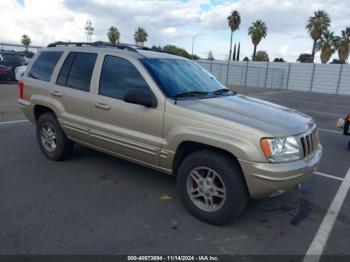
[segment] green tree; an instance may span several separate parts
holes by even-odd
[[[119,42],[120,34],[119,30],[116,27],[112,26],[108,29],[107,36],[109,40],[112,44],[117,44],[115,43]]]
[[[312,56],[311,54],[303,53],[305,54],[300,54],[297,60],[297,62],[304,63],[313,63]]]
[[[149,49],[155,51],[160,52],[164,52],[180,56],[190,59],[197,60],[201,58],[196,55],[193,55],[193,56],[186,51],[185,49],[177,47],[178,46],[172,45],[165,45],[162,49],[162,47],[158,45],[158,46],[153,45],[151,49]],[[208,60],[211,52],[211,56],[212,55],[211,51],[209,51],[208,58]]]
[[[144,45],[144,42],[148,41],[147,40],[148,35],[144,28],[140,27],[139,26],[137,30],[135,30],[134,35],[134,39],[136,43],[137,45],[137,43],[141,43],[141,45]]]
[[[268,62],[269,61],[269,57],[266,51],[258,51],[256,54],[255,61],[264,61]]]
[[[230,61],[231,60],[232,48],[232,44],[233,32],[237,30],[239,28],[241,21],[241,17],[239,12],[235,10],[231,12],[230,16],[227,17],[228,20],[228,24],[231,30],[230,47],[229,56],[228,60]]]
[[[200,58],[198,56],[194,55],[193,56],[186,51],[185,49],[177,47],[178,46],[172,45],[165,45],[163,48],[163,50],[169,53],[180,56],[190,59],[197,60]]]
[[[312,55],[312,62],[314,62],[314,59],[317,42],[322,36],[323,33],[327,30],[331,23],[331,20],[328,14],[323,10],[319,10],[315,12],[313,16],[309,17],[306,27],[307,30],[313,40]]]
[[[325,31],[316,45],[316,49],[317,51],[321,51],[320,58],[321,58],[321,62],[325,64],[326,63],[328,62],[332,55],[335,51],[336,50],[335,47],[337,39],[333,32]]]
[[[335,44],[335,46],[338,51],[338,56],[340,63],[346,63],[347,60],[349,56],[350,46],[349,48],[350,42],[350,27],[348,27],[344,30],[342,30],[341,35],[341,37],[337,38]]]
[[[25,46],[26,50],[26,52],[28,52],[28,48],[31,43],[31,40],[28,35],[24,34],[21,39],[21,43]]]
[[[151,48],[151,50],[158,51],[162,51],[162,47],[158,45],[158,46],[153,45]]]
[[[276,58],[272,61],[275,62],[287,62],[282,58]]]
[[[261,20],[257,20],[251,24],[253,25],[249,27],[248,30],[248,35],[251,37],[253,45],[254,45],[254,49],[253,53],[252,60],[255,61],[256,55],[256,49],[261,40],[267,36],[267,27],[265,23]]]
[[[341,62],[341,61],[337,59],[333,59],[333,61],[329,63],[332,64],[343,64],[343,62]]]

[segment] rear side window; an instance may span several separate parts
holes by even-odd
[[[38,57],[32,66],[28,76],[32,78],[37,79],[44,81],[50,81],[51,76],[54,69],[63,52],[53,51],[55,52],[42,52]]]
[[[93,53],[71,52],[67,57],[61,69],[56,82],[57,84],[69,87],[75,89],[89,92],[90,88],[90,84],[93,71],[97,56],[97,54]]]
[[[136,89],[134,88],[143,89],[150,89],[144,79],[135,67],[128,61],[122,58],[115,57],[111,56],[106,56],[103,65],[100,78],[99,93],[101,95],[119,99],[123,99],[125,94],[128,89]]]

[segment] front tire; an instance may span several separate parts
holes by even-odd
[[[56,118],[54,114],[50,112],[41,115],[37,121],[36,132],[37,140],[39,144],[39,148],[46,157],[51,160],[58,161],[62,160],[66,158],[71,154],[73,147],[73,142],[69,140],[63,131]]]
[[[191,214],[201,220],[211,224],[222,225],[226,224],[238,218],[244,211],[248,201],[248,194],[242,172],[238,163],[231,157],[223,153],[215,151],[205,150],[195,152],[189,155],[180,165],[177,175],[178,184],[181,198],[185,206]]]

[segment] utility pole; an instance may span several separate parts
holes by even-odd
[[[91,40],[94,30],[94,28],[93,28],[91,20],[87,20],[85,27],[85,33],[87,37],[87,42],[91,42]]]

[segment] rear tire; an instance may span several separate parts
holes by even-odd
[[[69,140],[63,131],[54,114],[49,112],[43,114],[38,118],[36,129],[36,134],[39,147],[42,152],[47,158],[51,160],[58,161],[62,160],[66,158],[71,154],[73,147],[73,142]]]
[[[181,198],[185,206],[192,215],[205,222],[217,225],[223,225],[237,219],[244,211],[248,201],[248,194],[242,172],[238,163],[231,157],[221,152],[206,150],[195,152],[186,157],[180,165],[177,175],[177,180]]]

